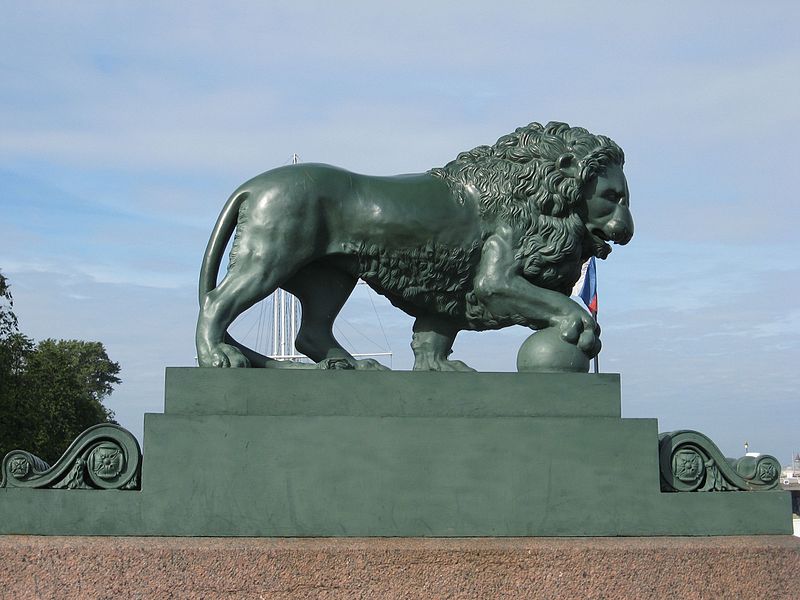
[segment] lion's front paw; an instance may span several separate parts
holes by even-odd
[[[566,316],[561,317],[557,319],[557,323],[562,339],[569,343],[574,344],[584,352],[590,358],[595,356],[599,353],[601,346],[600,337],[600,327],[592,317],[580,308],[576,308],[576,310]]]
[[[327,358],[317,363],[317,368],[323,370],[354,370],[355,368],[351,361],[345,358]]]

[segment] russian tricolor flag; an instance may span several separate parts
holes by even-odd
[[[573,289],[572,296],[576,296],[580,297],[589,310],[592,315],[596,316],[598,311],[597,284],[595,257],[591,257],[582,267],[580,277]]]

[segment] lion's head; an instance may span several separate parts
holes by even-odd
[[[443,178],[459,189],[471,185],[479,192],[481,217],[485,220],[501,220],[519,231],[520,237],[516,256],[524,262],[524,275],[539,285],[567,293],[578,277],[581,262],[590,256],[604,257],[611,251],[606,241],[628,242],[624,234],[616,234],[588,221],[587,193],[594,182],[612,166],[623,167],[625,154],[618,145],[606,136],[590,134],[586,129],[552,121],[544,127],[538,123],[532,123],[498,139],[493,146],[480,146],[463,153],[442,168],[431,170],[432,174]]]

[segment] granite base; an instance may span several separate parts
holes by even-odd
[[[47,598],[116,599],[283,599],[382,598],[492,599],[507,598],[577,598],[589,600],[681,598],[685,599],[789,600],[798,598],[796,574],[800,571],[800,539],[787,536],[684,538],[462,538],[458,539],[384,538],[149,538],[1,536],[0,541],[0,597],[21,600]]]

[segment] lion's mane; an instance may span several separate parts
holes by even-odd
[[[568,294],[579,275],[581,260],[588,254],[589,236],[577,211],[585,185],[612,164],[624,165],[624,153],[618,145],[606,136],[590,134],[586,129],[552,121],[545,126],[534,122],[498,139],[493,146],[482,145],[458,155],[456,159],[441,168],[432,169],[430,173],[447,181],[455,193],[462,194],[471,185],[479,192],[481,217],[486,220],[501,220],[516,229],[520,234],[516,257],[523,260],[525,277],[541,286]],[[563,155],[572,155],[576,169],[575,177],[566,176],[556,163]]]

